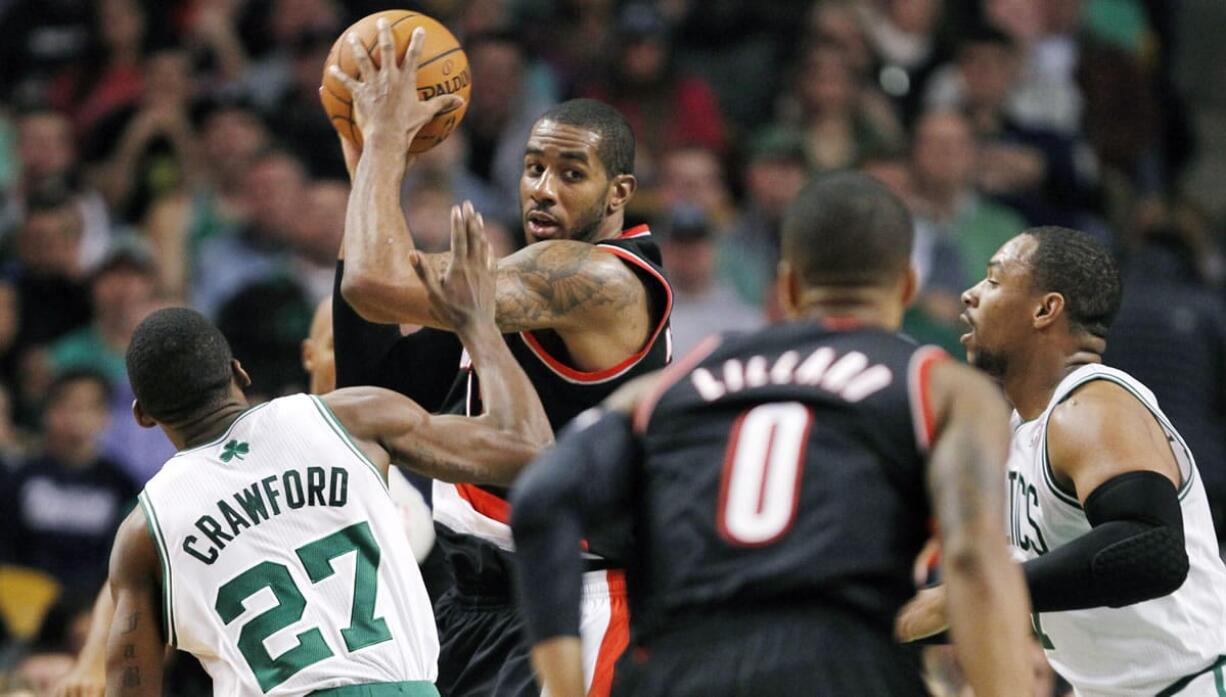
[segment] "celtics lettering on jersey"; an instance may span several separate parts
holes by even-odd
[[[1010,524],[1009,536],[1013,544],[1025,552],[1033,551],[1037,554],[1044,554],[1049,550],[1037,521],[1039,505],[1038,492],[1034,484],[1028,482],[1024,474],[1017,471],[1008,471],[1009,490],[1008,509],[1010,513]]]

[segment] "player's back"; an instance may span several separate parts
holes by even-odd
[[[166,639],[198,657],[213,678],[215,695],[298,695],[355,684],[404,683],[405,694],[432,694],[439,646],[429,601],[383,477],[362,453],[320,399],[297,394],[249,409],[216,441],[176,454],[148,484],[139,498],[161,559]]]
[[[930,531],[923,461],[928,431],[923,382],[926,364],[945,355],[880,330],[864,328],[836,330],[808,321],[772,327],[750,335],[724,337],[716,348],[694,365],[703,348],[673,368],[673,382],[655,404],[645,428],[645,497],[640,530],[646,537],[647,600],[635,592],[648,632],[723,607],[752,612],[757,608],[838,608],[850,611],[887,635],[895,612],[913,592],[909,568]]]

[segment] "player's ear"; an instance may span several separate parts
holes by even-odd
[[[252,380],[243,368],[237,359],[232,359],[231,366],[234,379],[239,388],[244,389],[248,387],[252,384]]]
[[[134,399],[132,405],[132,411],[135,421],[143,428],[155,428],[157,424],[144,410],[139,401]]]
[[[301,360],[304,371],[309,374],[313,371],[314,359],[313,343],[309,338],[301,340]]]
[[[1042,295],[1035,307],[1033,317],[1033,327],[1037,330],[1043,330],[1050,327],[1064,314],[1065,306],[1065,300],[1062,294],[1053,292]]]
[[[781,260],[777,266],[776,295],[780,308],[787,319],[794,319],[800,315],[800,298],[801,290],[799,286],[799,279],[793,266],[787,260]]]
[[[637,180],[632,174],[623,174],[612,177],[610,184],[607,208],[607,214],[611,214],[624,209],[633,196],[637,189]]]
[[[915,266],[910,264],[902,282],[902,302],[904,307],[909,306],[915,299],[918,293],[919,287],[918,273]]]

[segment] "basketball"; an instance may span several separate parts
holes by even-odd
[[[405,10],[391,10],[370,14],[345,30],[333,45],[325,63],[320,93],[322,104],[332,123],[340,135],[360,147],[363,141],[361,132],[356,123],[352,102],[344,84],[329,74],[329,67],[335,64],[349,76],[359,79],[359,66],[346,39],[349,32],[355,32],[376,66],[380,64],[376,23],[381,18],[387,19],[394,37],[397,57],[403,62],[414,29],[421,27],[425,30],[424,45],[417,71],[417,87],[419,98],[425,100],[444,94],[457,94],[466,100],[462,106],[440,113],[420,130],[410,145],[409,152],[415,154],[424,152],[445,140],[460,123],[467,109],[471,86],[471,77],[467,57],[459,43],[445,26],[427,15]]]

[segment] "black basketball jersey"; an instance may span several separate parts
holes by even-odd
[[[714,610],[833,605],[854,611],[887,631],[897,610],[913,593],[911,565],[931,531],[924,467],[933,420],[925,398],[928,367],[946,354],[878,329],[823,325],[811,321],[773,326],[752,334],[713,337],[668,370],[655,395],[641,407],[636,423],[644,448],[631,587],[636,628],[640,641],[657,629],[684,623],[686,615]]]
[[[668,324],[672,306],[672,292],[663,270],[660,252],[647,226],[643,225],[626,230],[621,236],[596,243],[596,247],[620,257],[636,273],[651,296],[656,321],[646,345],[638,352],[611,368],[596,372],[583,372],[572,367],[556,339],[530,332],[503,335],[507,344],[535,388],[555,433],[579,413],[598,404],[629,379],[664,367],[671,359],[671,337]],[[481,584],[488,578],[491,591],[499,590],[508,572],[506,555],[512,548],[505,488],[467,484],[450,484],[436,481],[433,486],[434,515],[440,540],[461,586]],[[461,357],[460,372],[444,405],[443,412],[478,416],[482,411],[479,380],[466,353]],[[614,556],[613,551],[592,540],[591,556]]]

